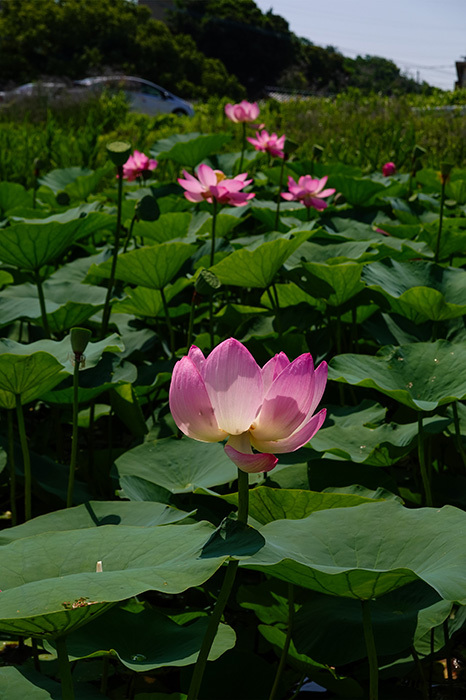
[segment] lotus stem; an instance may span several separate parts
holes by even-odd
[[[420,683],[421,687],[421,693],[424,700],[429,700],[429,694],[428,687],[423,667],[416,650],[414,646],[411,649],[411,653],[417,669],[419,676]]]
[[[75,700],[74,690],[71,672],[71,668],[68,656],[66,644],[66,637],[60,636],[55,639],[58,660],[59,672],[61,682],[62,698],[64,700]]]
[[[371,617],[370,602],[369,600],[361,600],[362,610],[363,627],[369,666],[369,700],[378,700],[378,662]]]
[[[278,230],[280,212],[281,194],[283,182],[283,177],[285,161],[285,156],[281,160],[280,172],[279,183],[277,198],[277,204],[275,218],[274,226],[274,230]]]
[[[445,196],[446,178],[442,178],[441,191],[440,212],[439,221],[439,225],[436,244],[435,257],[435,262],[438,263],[439,261],[440,248],[440,244],[443,222]]]
[[[23,459],[24,475],[25,512],[25,520],[27,521],[31,519],[32,507],[31,508],[32,498],[32,483],[30,457],[29,449],[28,445],[20,394],[15,394],[18,429]]]
[[[448,685],[451,686],[453,682],[453,666],[451,652],[450,643],[448,621],[448,617],[443,623],[443,629],[445,649],[446,659],[447,673]]]
[[[422,418],[422,414],[418,412],[418,454],[421,476],[423,484],[425,497],[425,502],[426,506],[431,507],[433,506],[431,487],[430,481],[426,465],[425,454],[424,436]]]
[[[217,207],[217,203],[215,199],[213,199],[212,206],[213,206],[212,221],[211,247],[210,258],[210,267],[214,266],[215,244],[216,229]]]
[[[272,689],[268,700],[275,700],[278,690],[282,674],[285,667],[291,642],[292,629],[294,618],[294,585],[291,583],[288,584],[288,620],[287,631],[284,645],[282,651],[278,668],[275,677]]]
[[[161,288],[160,290],[167,326],[169,331],[170,345],[170,349],[173,356],[175,353],[175,340],[173,326],[171,322],[168,305],[163,288]]]
[[[71,507],[73,503],[73,495],[78,446],[78,422],[79,400],[79,371],[82,354],[75,351],[74,356],[73,389],[73,414],[72,437],[71,454],[67,494],[67,508]]]
[[[49,338],[51,337],[47,316],[45,300],[43,289],[42,282],[39,271],[37,269],[35,272],[35,280],[38,293],[41,315],[42,323],[46,337]]]
[[[10,479],[10,499],[11,523],[13,527],[17,525],[16,489],[16,475],[15,466],[14,443],[14,435],[13,414],[12,410],[8,410],[7,413],[8,435],[8,459]]]
[[[188,353],[192,343],[193,329],[194,320],[195,306],[197,299],[197,292],[194,288],[191,301],[189,321],[188,326],[187,341],[187,345],[186,352]]]
[[[123,166],[117,166],[118,182],[117,209],[117,218],[113,253],[111,270],[104,307],[102,321],[101,338],[106,335],[110,314],[110,301],[114,285],[118,254],[119,250],[119,246],[121,223],[122,196],[123,188]]]
[[[215,638],[222,615],[229,598],[235,579],[238,566],[238,560],[230,560],[227,566],[222,586],[209,621],[194,670],[190,686],[186,700],[198,700],[198,696],[201,686],[206,665],[211,648]],[[247,524],[248,514],[248,474],[238,469],[238,510],[237,517],[238,521]]]
[[[244,154],[246,146],[246,122],[242,122],[242,141],[240,162],[239,167],[239,171],[237,172],[241,173],[242,171],[244,156]]]
[[[460,426],[458,412],[457,402],[456,401],[452,403],[454,422],[456,439],[457,441],[458,450],[462,458],[463,463],[466,469],[466,453],[463,446],[462,441]]]
[[[134,215],[131,221],[127,236],[124,245],[123,249],[123,253],[125,253],[127,249],[127,247],[131,239],[133,232],[134,224],[137,219],[137,214],[134,214]]]

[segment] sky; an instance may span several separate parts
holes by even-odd
[[[466,56],[466,0],[254,0],[263,13],[270,9],[287,20],[291,31],[319,46],[333,46],[346,56],[368,55],[379,56],[392,60],[403,72],[413,78],[447,90],[452,90],[457,76],[455,62]]]

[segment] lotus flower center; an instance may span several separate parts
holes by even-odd
[[[216,176],[217,180],[217,185],[222,181],[226,179],[226,175],[221,171],[219,170],[215,170],[214,172]]]

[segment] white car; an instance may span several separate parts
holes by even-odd
[[[151,116],[168,113],[180,115],[194,116],[194,109],[190,104],[161,87],[147,80],[129,76],[116,75],[112,76],[93,77],[75,81],[75,85],[97,90],[102,90],[106,88],[113,90],[121,90],[125,92],[129,101],[131,111],[145,114]]]

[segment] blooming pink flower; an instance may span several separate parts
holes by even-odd
[[[233,104],[229,103],[225,105],[225,114],[231,121],[236,123],[245,122],[253,122],[259,116],[259,108],[257,102],[251,103],[245,100],[244,100],[237,104]]]
[[[135,150],[133,154],[129,157],[127,161],[123,166],[123,178],[129,181],[133,181],[142,175],[143,171],[149,171],[154,170],[157,166],[157,161],[153,159],[149,159],[144,153]]]
[[[391,162],[388,162],[383,165],[382,170],[383,175],[387,177],[387,176],[391,176],[395,174],[396,172],[396,167],[395,163]]]
[[[201,163],[197,170],[197,178],[191,175],[187,172],[183,171],[184,178],[178,178],[178,182],[185,190],[184,194],[187,199],[192,202],[200,202],[204,200],[210,203],[214,200],[222,204],[226,204],[234,206],[245,206],[249,200],[253,198],[256,194],[240,192],[243,188],[253,181],[251,179],[247,180],[247,173],[242,173],[229,180],[221,170],[214,170],[207,165]]]
[[[269,134],[266,130],[256,132],[256,137],[247,137],[247,140],[254,146],[256,150],[267,152],[273,157],[284,158],[284,153],[285,135],[278,137],[276,133]]]
[[[200,349],[193,345],[188,354],[175,364],[169,394],[170,409],[177,426],[185,435],[203,442],[217,442],[228,439],[225,449],[226,453],[239,469],[248,472],[267,472],[274,468],[278,460],[274,455],[294,451],[306,444],[323,424],[326,413],[325,408],[313,415],[323,393],[327,379],[327,364],[323,361],[315,371],[311,355],[307,352],[290,362],[283,351],[276,355],[261,369],[245,346],[231,338],[219,344],[206,359]]]
[[[310,175],[305,175],[300,177],[297,183],[290,175],[288,178],[288,188],[289,192],[282,193],[281,196],[288,201],[300,201],[307,207],[313,207],[318,210],[324,210],[329,204],[322,199],[336,193],[334,188],[323,189],[329,177],[327,175],[320,179],[315,179]]]

